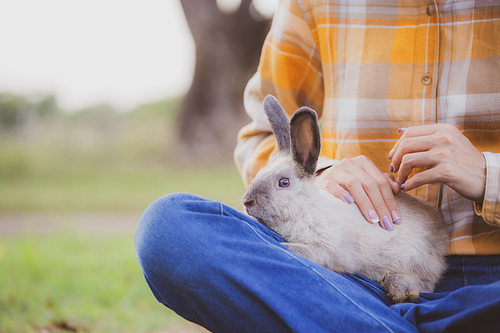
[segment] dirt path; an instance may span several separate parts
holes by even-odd
[[[45,234],[64,231],[72,231],[101,234],[114,234],[133,233],[141,215],[141,212],[121,212],[117,213],[0,213],[0,237],[6,237],[19,235],[24,233]]]

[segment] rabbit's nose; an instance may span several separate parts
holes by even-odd
[[[246,209],[247,208],[248,208],[254,205],[255,203],[255,201],[253,200],[248,200],[243,203]]]

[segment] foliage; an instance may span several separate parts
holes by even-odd
[[[54,95],[37,95],[28,97],[7,93],[0,93],[0,130],[8,130],[17,126],[20,127],[30,118],[46,118],[61,113],[57,105],[57,101]]]

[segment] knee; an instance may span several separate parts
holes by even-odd
[[[148,279],[153,280],[168,273],[171,278],[177,279],[177,273],[184,275],[197,266],[197,263],[193,262],[193,258],[202,257],[199,253],[203,251],[200,236],[207,232],[208,225],[204,221],[206,213],[216,213],[220,204],[189,194],[177,193],[165,196],[152,203],[143,213],[137,226],[134,240],[136,253],[141,269]]]
[[[187,201],[192,200],[193,196],[182,193],[176,193],[167,195],[158,199],[151,204],[143,213],[136,228],[134,243],[135,243],[136,253],[140,263],[146,265],[157,257],[165,254],[169,247],[175,247],[172,243],[176,238],[174,234],[183,234],[182,230],[188,223],[189,208],[185,204]]]

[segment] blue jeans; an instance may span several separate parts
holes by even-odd
[[[500,332],[500,281],[500,256],[450,257],[448,272],[433,294],[424,294],[414,303],[393,304],[379,284],[361,275],[338,274],[297,255],[280,244],[283,240],[277,233],[242,213],[223,204],[188,194],[172,194],[156,200],[142,215],[136,231],[135,244],[138,260],[147,282],[157,300],[183,317],[214,332],[446,332]]]

